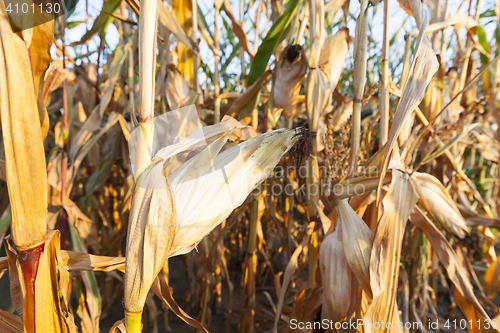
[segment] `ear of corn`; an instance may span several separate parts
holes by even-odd
[[[224,220],[232,210],[241,205],[250,192],[265,179],[266,179],[280,159],[300,137],[295,130],[276,130],[258,136],[226,150],[220,154],[218,153],[227,138],[226,136],[211,144],[202,152],[169,176],[175,198],[176,205],[183,208],[182,212],[178,210],[178,228],[169,256],[187,253],[209,232]]]
[[[346,259],[350,267],[363,290],[371,297],[370,276],[369,265],[370,267],[370,256],[373,240],[373,234],[366,224],[352,208],[348,203],[346,199],[339,201],[338,212],[339,225],[342,224],[342,246],[344,250]]]
[[[156,158],[138,178],[132,199],[132,203],[127,236],[127,251],[124,304],[126,312],[126,319],[125,324],[130,332],[137,332],[140,327],[140,316],[148,293],[154,280],[162,267],[167,256],[167,252],[171,246],[175,232],[177,215],[172,191],[166,177],[163,163]]]
[[[323,310],[323,317],[327,318],[335,323],[348,318],[352,315],[355,309],[359,283],[348,262],[344,248],[343,239],[345,230],[341,222],[338,219],[332,234],[326,236],[320,248],[319,259],[324,293]],[[339,219],[343,218],[339,215]]]

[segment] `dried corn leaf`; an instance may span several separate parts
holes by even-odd
[[[32,29],[32,37],[29,44],[29,48],[35,95],[36,95],[39,117],[42,130],[42,137],[46,138],[49,128],[49,120],[46,108],[47,104],[44,103],[44,96],[43,96],[45,72],[49,66],[51,59],[49,50],[53,42],[54,34],[54,28],[53,19],[49,19],[51,15],[46,12],[42,13],[34,12],[34,26]]]
[[[23,323],[21,317],[15,315],[5,311],[1,310],[0,311],[0,331],[4,333],[20,333],[24,332],[23,327]]]
[[[106,272],[114,270],[125,271],[125,257],[115,257],[99,256],[93,255],[86,253],[81,253],[70,251],[61,251],[61,258],[63,262],[67,266],[67,270],[72,271],[102,271]]]
[[[333,13],[337,11],[342,8],[342,7],[346,1],[347,0],[331,0],[325,4],[325,8],[324,9],[325,13]]]
[[[373,243],[370,261],[370,283],[374,298],[364,316],[365,322],[377,323],[386,322],[399,323],[396,303],[396,299],[401,249],[406,223],[410,214],[418,199],[418,195],[415,191],[408,175],[396,169],[392,169],[393,178],[383,202],[384,211],[377,226]],[[396,324],[390,330],[386,326],[379,329],[368,326],[363,327],[366,333],[376,332],[396,331]]]
[[[381,177],[377,192],[377,197],[380,198],[380,191],[381,185],[389,164],[389,156],[406,121],[410,120],[409,116],[412,115],[414,110],[422,100],[427,86],[439,66],[436,56],[430,45],[424,32],[427,25],[427,15],[419,1],[409,0],[401,0],[400,5],[404,8],[412,8],[415,12],[415,17],[420,30],[419,35],[416,42],[414,59],[411,66],[409,76],[403,89],[402,95],[397,107],[390,131],[385,151],[381,173]],[[401,2],[407,3],[408,7],[403,7],[406,5]]]
[[[470,333],[496,332],[499,332],[491,326],[494,325],[484,311],[480,312],[474,306],[474,304],[465,299],[464,295],[462,295],[458,288],[454,290],[454,295],[457,305],[467,318],[467,332]],[[489,322],[490,326],[488,328],[487,326]],[[480,314],[483,313],[484,315]]]
[[[231,7],[231,3],[227,0],[222,1],[222,8],[226,13],[226,14],[231,21],[234,34],[239,38],[239,42],[243,49],[247,52],[251,59],[253,59],[254,55],[251,49],[247,38],[242,26],[235,17],[233,13]]]
[[[298,259],[304,248],[308,246],[311,236],[314,230],[315,223],[313,222],[308,225],[305,235],[301,242],[297,247],[293,253],[288,263],[284,273],[283,282],[279,291],[279,296],[277,308],[276,315],[273,328],[273,333],[278,333],[278,324],[281,317],[282,311],[284,306],[286,291],[292,279],[295,272],[298,267]]]
[[[482,286],[484,290],[486,295],[491,299],[495,299],[497,294],[500,289],[500,260],[498,257],[487,269],[485,273],[483,283],[482,281]]]
[[[69,69],[63,69],[59,62],[52,62],[49,67],[45,73],[45,77],[42,94],[44,104],[47,106],[50,105],[51,99],[51,93],[61,86],[64,81],[70,77],[72,73]]]
[[[372,173],[370,171],[369,173],[358,175],[344,179],[340,183],[333,185],[333,194],[339,199],[343,199],[355,196],[362,195],[368,192],[372,191],[376,189],[379,181],[379,177],[377,172]],[[387,174],[385,176],[383,181],[383,185],[386,185],[390,183],[392,179],[392,170],[388,170]],[[376,167],[372,169],[376,172]]]
[[[269,70],[263,73],[260,77],[258,77],[252,85],[248,87],[242,95],[232,102],[227,110],[224,114],[228,115],[232,117],[235,117],[237,113],[250,103],[257,95],[264,83],[268,80],[271,75],[271,71]]]
[[[412,213],[410,219],[412,223],[422,229],[434,250],[435,250],[440,262],[447,271],[450,279],[454,284],[457,291],[464,297],[466,302],[473,305],[480,315],[484,316],[484,318],[489,318],[474,294],[474,290],[470,282],[470,278],[466,270],[459,259],[457,255],[444,236],[428,218],[424,214],[417,206]]]
[[[170,6],[166,7],[163,1],[158,0],[158,18],[161,24],[169,31],[174,34],[175,37],[180,41],[187,47],[193,51],[193,42],[185,33],[182,29],[172,13],[172,9]]]
[[[94,273],[91,271],[86,271],[81,274],[82,281],[85,287],[85,304],[83,306],[88,317],[88,322],[82,322],[82,332],[99,332],[99,324],[102,308],[101,304],[102,302],[101,296]],[[86,254],[87,250],[74,226],[70,224],[70,233],[74,249],[78,252]],[[80,297],[83,298],[83,292]]]
[[[435,218],[446,231],[460,238],[464,238],[469,232],[468,227],[458,208],[446,189],[436,177],[426,173],[412,172],[411,179],[420,198],[419,203],[429,214]]]
[[[113,58],[109,67],[109,74],[108,78],[105,82],[102,91],[104,91],[104,94],[101,99],[99,109],[99,114],[100,118],[102,118],[111,99],[115,90],[115,85],[119,78],[121,68],[131,47],[130,43],[125,43],[127,44],[118,45],[115,50]]]

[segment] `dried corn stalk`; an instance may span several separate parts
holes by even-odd
[[[410,10],[415,19],[420,30],[419,35],[416,41],[414,59],[412,63],[408,79],[403,89],[402,95],[397,107],[386,145],[377,195],[380,199],[380,192],[381,184],[387,170],[390,155],[398,137],[406,123],[411,120],[410,116],[424,97],[425,90],[432,77],[437,70],[439,66],[436,56],[430,45],[425,33],[428,21],[426,13],[421,2],[417,0],[400,1],[401,6],[408,11]],[[407,133],[402,137],[409,137]]]

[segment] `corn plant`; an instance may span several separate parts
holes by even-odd
[[[337,0],[209,1],[111,0],[81,3],[0,1],[0,213],[0,332],[244,332],[464,332],[500,331],[500,266],[498,256],[500,138],[499,134],[500,2],[434,0],[362,1]],[[30,14],[15,12],[26,5],[42,10]],[[63,12],[42,9],[50,5]]]

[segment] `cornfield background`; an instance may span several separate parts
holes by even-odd
[[[357,332],[500,332],[500,261],[498,257],[500,132],[500,0],[329,0],[147,0],[67,1],[59,4],[66,15],[43,12],[16,16],[12,1],[0,1],[0,239],[0,332]],[[55,6],[52,0],[25,0],[29,6]]]

